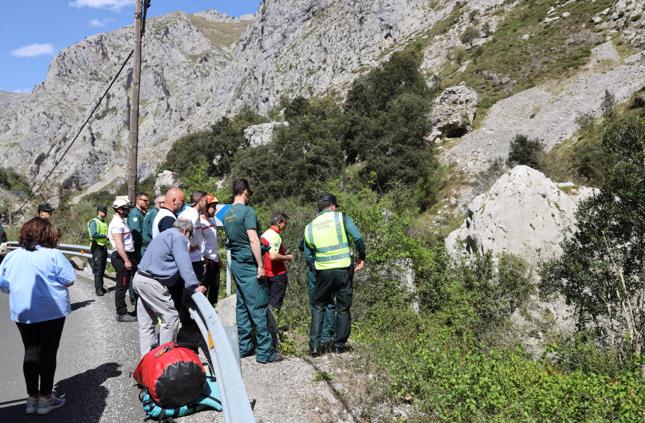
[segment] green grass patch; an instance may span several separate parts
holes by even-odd
[[[317,370],[314,375],[314,381],[319,382],[323,381],[326,382],[332,381],[332,375],[325,371]]]
[[[480,107],[485,109],[490,107],[499,100],[548,80],[565,78],[587,63],[592,48],[605,40],[602,35],[595,32],[589,21],[591,17],[612,4],[612,0],[599,0],[595,2],[577,2],[558,8],[555,13],[548,15],[549,9],[560,2],[552,0],[536,0],[523,2],[509,11],[492,36],[492,40],[478,47],[469,50],[467,59],[471,59],[471,63],[463,74],[455,72],[454,65],[448,65],[443,71],[441,76],[446,86],[455,85],[463,80],[480,94]],[[547,16],[559,16],[558,20],[548,23],[542,23]],[[564,12],[570,12],[570,17],[561,17]]]

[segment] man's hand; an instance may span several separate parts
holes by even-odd
[[[203,294],[206,294],[207,290],[207,287],[203,285],[200,285],[196,287],[194,292],[199,292]]]
[[[286,255],[285,256],[285,261],[293,261],[294,259],[294,255],[292,254],[288,254]]]
[[[129,260],[125,260],[124,262],[126,270],[128,271],[132,270],[132,264]]]
[[[359,271],[364,267],[365,263],[365,261],[359,258],[358,258],[356,259],[355,260],[354,267],[354,271]]]
[[[258,266],[257,277],[257,279],[261,279],[261,278],[265,277],[265,271],[263,266]]]

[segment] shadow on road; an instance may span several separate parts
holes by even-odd
[[[91,304],[96,300],[93,299],[91,300],[87,300],[83,301],[75,302],[71,304],[71,311],[75,311],[76,310],[87,306]]]
[[[95,368],[61,381],[56,386],[56,392],[60,395],[66,395],[66,404],[61,408],[43,416],[37,415],[25,415],[25,399],[12,402],[4,402],[14,404],[6,407],[0,406],[0,422],[29,422],[36,421],[40,423],[76,422],[91,423],[98,423],[104,411],[108,394],[108,389],[102,385],[107,379],[120,376],[119,363],[109,362]]]

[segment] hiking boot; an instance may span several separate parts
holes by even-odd
[[[26,408],[25,410],[26,414],[34,414],[37,412],[38,404],[38,397],[28,397],[26,404]]]
[[[244,358],[249,357],[254,355],[255,353],[254,349],[252,349],[244,353],[240,354],[240,358]]]
[[[100,296],[104,296],[105,294],[104,290],[100,289],[99,289],[95,291],[96,295],[100,297]]]
[[[116,317],[116,321],[119,322],[135,322],[137,321],[137,317],[136,316],[132,316],[128,314],[124,314],[122,315],[117,315]]]
[[[345,352],[346,352],[346,348],[344,346],[342,347],[335,346],[332,348],[332,352],[335,354],[341,354]]]
[[[284,358],[281,354],[276,352],[272,357],[271,359],[270,359],[266,362],[260,364],[266,364],[275,362],[279,362],[284,360]]]
[[[64,405],[65,403],[65,398],[58,397],[55,393],[52,393],[51,398],[47,399],[42,396],[38,399],[37,414],[40,415],[48,414],[50,412]]]
[[[318,357],[321,355],[321,351],[317,348],[313,348],[309,350],[309,356],[312,357]]]

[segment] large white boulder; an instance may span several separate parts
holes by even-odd
[[[273,140],[273,134],[276,127],[284,126],[288,126],[288,122],[270,122],[268,123],[264,123],[247,127],[244,131],[244,136],[249,142],[251,147],[256,147],[268,144]]]
[[[155,195],[164,194],[167,189],[179,187],[181,183],[176,174],[169,170],[164,170],[158,174],[155,183]]]
[[[570,184],[556,184],[540,172],[526,166],[517,166],[499,178],[489,191],[475,198],[468,208],[468,215],[461,227],[450,234],[446,240],[446,246],[453,258],[466,254],[482,254],[489,251],[495,255],[503,253],[510,253],[521,257],[531,265],[535,265],[542,261],[556,257],[561,254],[560,244],[572,231],[575,226],[575,214],[579,201],[592,195],[595,190],[588,188],[577,188]]]

